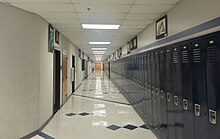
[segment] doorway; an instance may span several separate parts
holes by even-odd
[[[64,52],[63,50],[62,57],[62,104],[64,104],[67,100],[67,66],[68,56],[67,52]]]
[[[75,56],[72,56],[72,68],[71,72],[72,76],[72,93],[76,92],[75,91]]]
[[[95,63],[95,70],[101,70],[101,63]]]
[[[61,72],[60,74],[61,66],[60,51],[56,50],[54,52],[53,58],[54,58],[53,62],[54,61],[53,63],[54,67],[53,74],[54,78],[53,76],[54,80],[53,81],[54,83],[53,99],[53,114],[55,114],[60,108],[60,82]]]

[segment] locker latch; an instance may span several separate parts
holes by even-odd
[[[184,110],[188,110],[188,100],[184,99],[183,100],[183,108]]]
[[[212,124],[216,124],[217,120],[217,119],[216,115],[217,117],[216,111],[209,109],[209,119]]]
[[[200,106],[199,104],[195,104],[195,114],[196,116],[200,116],[201,115]]]
[[[163,100],[164,96],[164,92],[165,91],[161,90],[161,97]]]
[[[156,93],[157,97],[159,94],[159,90],[160,89],[156,88]]]
[[[174,96],[174,103],[177,107],[178,103],[178,96]]]
[[[167,101],[170,101],[170,93],[167,93]]]

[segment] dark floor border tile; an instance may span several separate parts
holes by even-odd
[[[87,98],[98,100],[103,101],[114,103],[126,105],[130,105],[131,104],[121,102],[113,101],[105,99],[96,98],[88,96],[82,95],[74,94],[72,95],[77,96]]]

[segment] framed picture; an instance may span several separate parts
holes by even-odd
[[[84,60],[84,52],[82,52],[82,57]]]
[[[54,49],[54,29],[50,23],[48,26],[48,52],[53,53]]]
[[[129,54],[131,50],[131,42],[128,42],[127,45],[127,54]]]
[[[59,44],[60,34],[57,29],[55,32],[55,43]]]
[[[168,23],[167,19],[167,15],[166,15],[162,17],[156,21],[156,39],[160,39],[165,37],[168,36],[168,26],[167,21]]]
[[[82,50],[78,49],[78,55],[81,60],[81,51]]]
[[[132,40],[132,50],[137,49],[137,36],[133,39]]]

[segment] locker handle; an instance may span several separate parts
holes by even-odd
[[[170,102],[170,93],[167,93],[167,101]]]
[[[200,108],[201,109],[199,104],[195,104],[195,115],[199,117],[201,114]]]
[[[209,119],[212,124],[216,124],[217,120],[217,115],[216,111],[209,109]]]
[[[188,110],[188,100],[184,99],[183,100],[183,108],[184,110]]]
[[[160,89],[156,88],[156,93],[157,97],[159,94],[159,90]]]
[[[161,97],[163,100],[164,96],[164,92],[165,91],[161,90]]]
[[[177,107],[178,104],[178,96],[174,96],[174,102]]]

